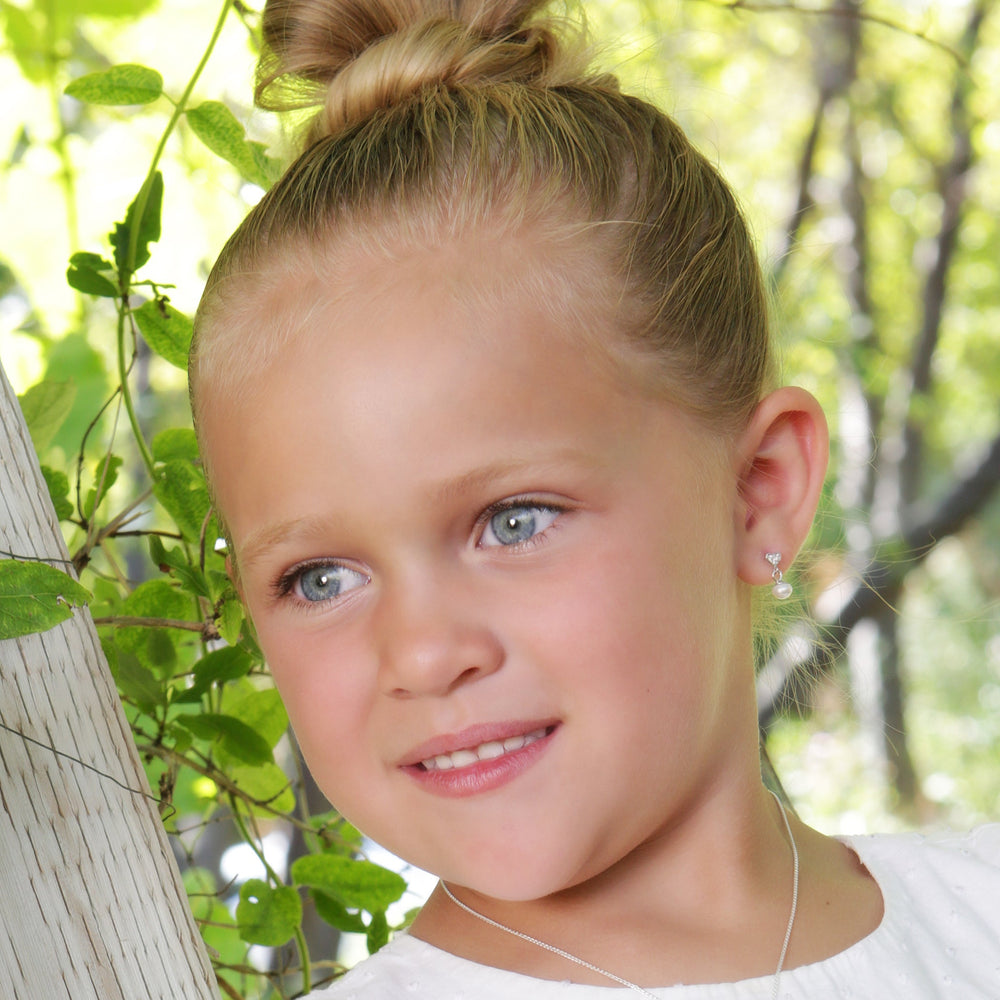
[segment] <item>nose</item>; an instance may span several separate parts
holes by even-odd
[[[399,698],[447,695],[463,685],[492,674],[503,664],[504,652],[501,641],[489,624],[483,606],[477,607],[472,593],[459,587],[428,586],[426,580],[419,586],[387,587],[381,598],[375,624],[379,659],[379,685],[383,693]]]

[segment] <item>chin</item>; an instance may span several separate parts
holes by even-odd
[[[440,866],[439,876],[447,882],[460,885],[493,899],[512,903],[533,901],[553,895],[583,883],[591,876],[577,867],[571,869],[564,854],[554,858],[533,850],[529,849],[495,857],[486,865],[482,857],[471,857],[462,861],[451,857],[447,865]]]

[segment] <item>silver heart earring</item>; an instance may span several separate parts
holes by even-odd
[[[781,552],[770,552],[765,554],[764,558],[772,567],[772,579],[774,584],[772,591],[774,597],[780,600],[785,600],[792,594],[793,590],[792,585],[783,580],[783,574],[779,567],[782,557]]]

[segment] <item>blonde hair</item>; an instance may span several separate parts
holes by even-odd
[[[751,236],[729,187],[670,117],[644,100],[621,93],[613,77],[588,71],[585,41],[544,12],[541,0],[268,0],[263,19],[264,52],[258,71],[257,102],[272,109],[316,109],[303,135],[303,152],[228,241],[211,274],[198,312],[191,366],[192,394],[197,415],[203,383],[238,378],[240,370],[262,365],[290,333],[275,326],[253,337],[252,292],[294,285],[311,268],[334,290],[341,251],[384,253],[400,245],[418,249],[474,232],[523,233],[526,227],[565,250],[545,266],[561,282],[563,300],[597,287],[608,297],[618,341],[656,370],[660,391],[711,424],[729,432],[742,427],[773,377],[765,292]]]

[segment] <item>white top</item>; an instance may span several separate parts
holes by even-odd
[[[1000,1000],[1000,823],[979,828],[970,834],[930,837],[912,834],[844,838],[879,884],[884,901],[884,918],[874,932],[845,951],[823,961],[782,972],[780,996],[785,1000]],[[634,993],[618,986],[590,986],[544,980],[473,963],[403,933],[328,989],[315,994],[326,1000],[622,1000]],[[734,983],[667,987],[648,990],[661,1000],[770,1000],[773,975]]]

